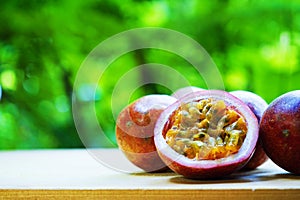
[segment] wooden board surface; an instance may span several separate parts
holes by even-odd
[[[0,152],[0,197],[4,197],[13,199],[17,197],[28,197],[34,199],[37,197],[62,199],[65,198],[97,197],[108,198],[112,195],[125,198],[144,198],[145,194],[148,198],[156,198],[160,196],[165,196],[174,198],[191,197],[202,197],[206,199],[220,199],[220,197],[227,199],[233,199],[250,198],[263,199],[267,198],[276,199],[300,199],[300,176],[293,175],[283,170],[270,161],[264,164],[254,171],[250,172],[241,172],[235,173],[228,177],[223,179],[213,180],[194,180],[186,179],[181,176],[171,172],[165,173],[145,173],[127,161],[119,150],[115,149],[99,149],[93,150],[78,149],[74,150],[42,150],[20,151],[4,151]]]

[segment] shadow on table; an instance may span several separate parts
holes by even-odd
[[[143,172],[131,173],[131,175],[138,176],[149,176],[151,177],[155,176],[160,177],[170,176],[174,176],[177,174],[172,171],[168,171],[166,172],[150,172],[152,173]]]
[[[170,177],[169,181],[173,183],[182,184],[206,184],[231,183],[239,183],[256,182],[267,181],[277,179],[279,179],[300,180],[300,175],[297,175],[286,172],[274,173],[270,173],[270,171],[268,170],[256,169],[258,170],[236,172],[228,176],[222,178],[214,179],[203,180],[191,179],[186,178],[171,171],[163,172],[157,172],[153,173],[141,172],[131,173],[131,175],[135,176],[156,177]]]
[[[170,182],[180,184],[216,184],[220,183],[224,184],[229,183],[227,184],[238,183],[257,182],[274,180],[275,179],[287,179],[300,180],[300,176],[288,173],[270,174],[270,171],[266,170],[252,170],[254,171],[249,171],[237,172],[226,177],[215,179],[202,180],[190,179],[186,178],[182,176],[177,176],[170,178]]]

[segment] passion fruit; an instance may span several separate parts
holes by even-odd
[[[130,161],[135,165],[147,172],[154,172],[163,171],[169,168],[163,163],[156,150],[154,142],[154,130],[155,124],[159,116],[164,109],[169,105],[175,102],[177,100],[175,98],[167,95],[148,95],[138,99],[123,109],[118,116],[116,123],[116,136],[117,142],[119,147],[128,159]]]
[[[267,102],[261,97],[258,95],[249,91],[237,90],[238,91],[234,91],[230,92],[230,93],[238,98],[248,105],[248,106],[255,115],[259,123],[264,111],[265,111],[268,106]],[[255,151],[249,162],[241,169],[244,170],[253,170],[255,169],[264,163],[268,160],[268,158],[262,147],[260,136],[256,145]]]
[[[177,90],[173,93],[170,95],[172,96],[178,99],[179,99],[190,93],[194,92],[203,91],[204,89],[194,86],[186,86],[188,87],[184,87]]]
[[[285,170],[295,174],[300,174],[300,107],[300,90],[296,90],[284,94],[272,101],[264,113],[261,120],[260,127],[260,134],[264,150],[271,160],[276,164]]]
[[[154,141],[159,154],[163,161],[174,171],[188,178],[197,179],[204,179],[217,178],[226,176],[243,167],[248,161],[253,153],[258,137],[258,123],[256,117],[247,105],[237,98],[225,91],[211,90],[206,90],[192,93],[177,101],[164,110],[157,121],[154,132]]]

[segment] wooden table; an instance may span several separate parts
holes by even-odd
[[[36,199],[77,199],[81,198],[96,199],[115,199],[115,197],[126,199],[154,199],[165,197],[169,199],[203,199],[207,200],[214,199],[271,199],[300,199],[300,176],[296,176],[288,173],[278,167],[270,161],[264,164],[256,170],[251,172],[243,172],[236,173],[224,179],[203,181],[186,179],[181,176],[171,172],[165,173],[156,173],[148,174],[131,165],[117,149],[100,149],[94,150],[77,149],[73,150],[41,150],[19,151],[0,151],[0,198],[11,199],[21,198]]]

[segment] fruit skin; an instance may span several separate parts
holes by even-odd
[[[224,177],[243,167],[248,161],[254,150],[258,137],[258,123],[256,118],[253,113],[246,104],[227,92],[215,90],[204,90],[206,91],[201,91],[188,95],[174,103],[164,110],[157,121],[154,132],[154,141],[159,154],[163,161],[175,172],[182,175],[187,178],[196,179],[210,179]],[[237,153],[224,158],[213,160],[202,160],[196,161],[179,154],[168,145],[165,140],[165,134],[170,127],[169,120],[174,112],[181,104],[195,100],[205,99],[208,98],[212,98],[222,100],[242,115],[243,115],[248,126],[248,132],[243,144]]]
[[[258,95],[254,93],[247,91],[240,90],[236,90],[229,93],[235,96],[244,102],[251,110],[255,115],[257,118],[259,122],[264,112],[268,106],[267,102],[262,98]]]
[[[248,105],[248,106],[255,115],[258,121],[259,123],[264,112],[268,106],[267,102],[262,98],[258,95],[249,91],[237,90],[238,91],[234,91],[230,92],[230,93],[238,98]],[[260,136],[256,145],[255,151],[253,155],[249,161],[242,169],[243,170],[254,170],[268,160],[268,158],[262,147]]]
[[[300,174],[300,90],[296,90],[284,94],[278,97],[270,103],[267,109],[264,113],[261,120],[260,127],[260,133],[262,141],[263,146],[266,153],[273,162],[285,170],[295,174]]]
[[[153,95],[155,94],[142,97],[124,108],[118,116],[116,124],[116,137],[119,148],[121,149],[128,159],[130,161],[137,166],[147,172],[154,172],[163,171],[169,168],[162,162],[162,161],[158,155],[156,149],[154,142],[154,129],[156,121],[160,114],[167,106],[176,101],[176,98],[166,95]]]
[[[179,99],[190,93],[195,92],[206,90],[195,86],[186,86],[188,87],[184,87],[177,90],[170,95],[178,99]]]

